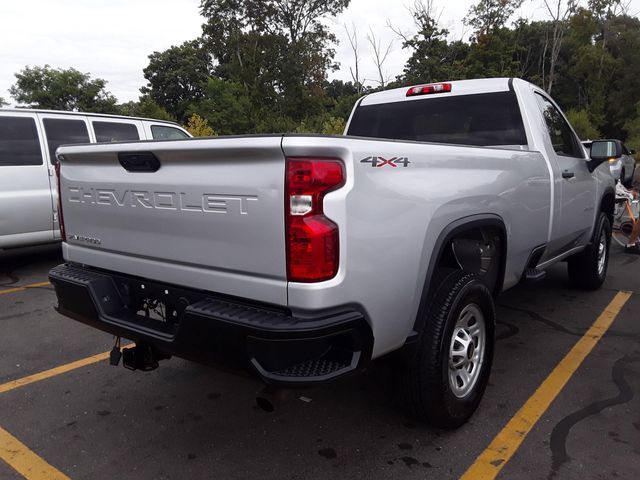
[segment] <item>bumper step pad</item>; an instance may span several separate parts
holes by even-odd
[[[266,382],[276,384],[320,383],[363,368],[370,357],[373,340],[371,329],[361,313],[353,310],[332,311],[303,317],[296,316],[284,308],[247,302],[210,293],[116,273],[67,264],[63,264],[51,269],[49,277],[57,292],[60,313],[115,335],[153,346],[164,353],[207,363],[243,366],[258,374]],[[135,311],[138,303],[132,300],[140,297],[141,292],[163,302],[176,315],[163,322],[145,317]],[[170,298],[184,303],[180,310],[173,306]],[[157,298],[170,292],[170,297]]]

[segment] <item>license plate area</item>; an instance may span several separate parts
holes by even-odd
[[[186,292],[180,289],[144,280],[139,280],[119,277],[114,279],[124,309],[127,313],[127,318],[137,324],[166,334],[175,335],[185,311],[192,301]]]

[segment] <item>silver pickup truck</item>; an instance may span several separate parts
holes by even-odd
[[[520,79],[487,79],[423,85],[374,93],[357,101],[344,136],[280,135],[230,137],[61,147],[57,152],[65,263],[49,272],[62,314],[137,343],[122,353],[127,368],[151,369],[171,355],[213,364],[240,365],[270,385],[285,386],[327,382],[366,368],[372,360],[392,353],[408,410],[431,424],[452,429],[464,423],[478,406],[488,380],[494,346],[494,296],[522,281],[540,279],[549,265],[566,260],[570,281],[588,290],[600,287],[606,277],[614,200],[614,182],[604,162],[621,154],[614,142],[593,141],[590,158],[559,108],[544,91]],[[114,347],[113,363],[119,362],[119,349]]]

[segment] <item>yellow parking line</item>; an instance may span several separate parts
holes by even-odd
[[[51,283],[47,281],[45,282],[36,283],[32,284],[3,290],[0,290],[0,295],[9,294],[19,292],[26,290],[30,288],[35,288],[47,286]]]
[[[0,459],[6,463],[20,474],[27,480],[70,480],[69,477],[58,470],[36,454],[7,431],[0,427]]]
[[[624,305],[631,296],[631,292],[622,291],[617,294],[584,335],[554,369],[534,393],[480,455],[463,475],[460,480],[483,480],[494,479],[514,454],[526,437],[584,360],[607,331]]]
[[[95,355],[60,366],[2,384],[0,384],[0,394],[4,393],[17,388],[62,374],[85,366],[90,365],[109,358],[109,352],[104,352],[99,354]]]

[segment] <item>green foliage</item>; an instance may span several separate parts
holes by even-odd
[[[625,127],[628,133],[627,146],[628,148],[636,150],[636,154],[635,156],[637,161],[640,161],[640,101],[636,105],[636,111],[634,115],[626,122]]]
[[[0,108],[4,106],[6,106],[10,104],[2,97],[0,97]]]
[[[640,19],[622,14],[620,0],[589,0],[589,8],[575,8],[575,2],[568,0],[563,4],[568,13],[565,17],[535,22],[519,19],[510,27],[507,23],[517,7],[521,5],[522,0],[478,0],[470,9],[466,23],[475,29],[470,42],[450,41],[446,30],[440,27],[428,7],[416,8],[413,13],[418,32],[402,45],[411,52],[403,74],[396,82],[397,86],[447,80],[490,77],[520,77],[549,90],[553,84],[552,96],[566,110],[573,110],[572,116],[581,134],[591,137],[600,135],[625,140],[631,133],[632,121],[640,115],[634,108],[640,100]],[[559,38],[557,57],[552,58],[553,38]]]
[[[202,45],[200,39],[186,42],[179,46],[173,46],[162,52],[155,52],[149,55],[149,65],[143,70],[145,78],[148,82],[146,86],[141,88],[141,93],[149,95],[151,99],[180,121],[185,121],[190,105],[201,100],[204,94],[203,90],[210,75],[212,67],[209,53]]]
[[[600,138],[600,133],[590,120],[588,112],[584,110],[578,111],[572,109],[567,112],[566,113],[568,119],[571,124],[580,138],[584,140],[591,139],[596,139]]]
[[[203,30],[206,47],[216,64],[213,75],[241,86],[250,105],[250,131],[271,131],[295,125],[307,117],[310,112],[322,111],[325,104],[324,86],[328,72],[336,67],[333,62],[335,51],[331,48],[336,40],[322,19],[339,13],[349,4],[349,0],[330,0],[321,2],[314,0],[202,0],[201,11],[206,20]]]
[[[340,80],[328,81],[327,76],[337,67],[334,62],[336,39],[330,29],[331,19],[349,6],[349,0],[200,0],[204,23],[201,37],[150,55],[144,74],[147,82],[138,101],[117,105],[114,97],[105,90],[106,82],[73,69],[59,70],[46,67],[27,67],[19,73],[10,93],[19,103],[41,108],[89,110],[193,123],[193,131],[204,132],[207,126],[217,134],[304,132],[341,134],[358,97],[376,90]],[[471,38],[452,41],[448,31],[439,24],[432,0],[417,0],[411,9],[414,17],[415,34],[402,34],[408,58],[403,71],[388,88],[438,81],[490,77],[520,77],[548,90],[567,113],[577,132],[584,138],[608,137],[626,140],[632,147],[640,147],[640,19],[625,14],[621,0],[583,0],[579,9],[575,0],[553,0],[547,20],[531,21],[511,18],[524,0],[474,0],[464,23],[472,28]]]
[[[213,130],[221,135],[255,133],[256,118],[250,101],[243,87],[240,83],[213,77],[208,80],[203,92],[203,100],[191,106],[190,113],[194,113],[206,120]]]
[[[205,137],[214,136],[215,134],[214,130],[210,127],[207,120],[194,113],[189,119],[185,127],[189,133],[195,137]]]
[[[338,15],[349,4],[349,0],[201,0],[201,12],[205,19],[202,38],[152,55],[144,74],[149,82],[145,91],[156,102],[182,121],[194,113],[205,119],[217,134],[284,132],[341,132],[359,95],[374,91],[366,88],[364,92],[351,82],[327,81],[328,74],[334,69],[335,39],[328,26],[327,17]],[[390,87],[438,81],[490,77],[521,77],[551,92],[557,102],[565,109],[579,134],[585,138],[603,136],[640,141],[637,105],[640,101],[640,19],[622,14],[621,0],[587,0],[588,8],[577,8],[575,0],[561,0],[557,12],[554,1],[548,20],[532,21],[521,19],[509,24],[524,0],[474,0],[465,22],[473,31],[470,39],[452,41],[446,28],[439,25],[433,2],[416,1],[412,9],[417,33],[405,36],[403,46],[410,55],[402,73]]]
[[[405,67],[404,80],[410,83],[428,83],[440,80],[455,79],[454,66],[457,59],[456,53],[447,42],[448,30],[439,27],[435,18],[433,18],[428,10],[419,8],[414,12],[415,22],[418,27],[418,33],[404,42],[403,47],[413,51]]]
[[[335,117],[329,117],[323,124],[321,133],[328,135],[342,135],[345,129],[346,123],[344,119]]]
[[[155,119],[161,120],[176,121],[175,117],[171,115],[165,110],[153,101],[149,96],[144,95],[136,102],[132,101],[118,105],[118,114],[122,115]]]
[[[490,40],[489,35],[504,27],[507,21],[522,4],[524,0],[479,0],[476,4],[471,7],[466,18],[465,23],[473,28],[475,39],[480,43]]]
[[[105,90],[107,82],[101,78],[91,79],[90,74],[80,72],[75,69],[55,69],[46,64],[44,67],[26,67],[20,72],[15,74],[16,82],[9,90],[12,97],[20,104],[35,108],[71,111],[81,111],[101,113],[117,113],[116,99],[113,95]]]

